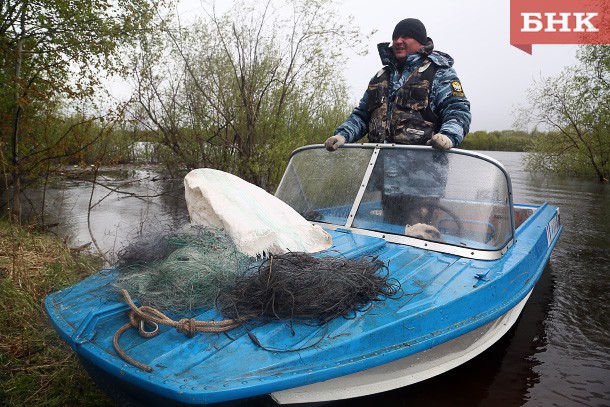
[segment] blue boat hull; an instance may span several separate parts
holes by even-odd
[[[287,350],[316,345],[297,352],[269,352],[256,345],[243,328],[237,328],[227,334],[200,333],[189,339],[170,327],[162,327],[160,336],[150,339],[140,338],[133,329],[121,336],[121,345],[131,357],[154,368],[150,374],[127,363],[117,355],[112,344],[113,334],[128,321],[128,308],[111,286],[118,273],[112,269],[105,270],[75,285],[46,297],[45,304],[51,323],[60,335],[78,354],[90,371],[106,382],[116,381],[125,391],[149,405],[166,405],[170,402],[189,405],[216,403],[250,398],[344,376],[395,361],[424,351],[473,331],[502,316],[522,301],[538,281],[562,229],[554,226],[559,215],[557,208],[545,204],[540,207],[531,207],[536,210],[516,231],[516,241],[503,257],[497,260],[478,260],[392,243],[378,237],[364,236],[345,230],[330,230],[334,243],[327,253],[340,253],[352,259],[373,254],[388,265],[391,277],[400,282],[404,295],[400,298],[375,302],[372,307],[349,318],[335,318],[326,326],[294,325],[294,336],[283,322],[270,322],[252,331],[264,347]],[[195,317],[199,320],[220,320],[220,315],[214,310],[204,310]]]

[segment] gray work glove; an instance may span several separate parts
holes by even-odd
[[[442,240],[441,235],[439,231],[436,227],[422,223],[418,223],[414,225],[405,225],[405,235],[429,240]]]
[[[325,148],[329,151],[334,151],[336,150],[346,142],[346,138],[344,136],[340,135],[335,135],[333,136],[328,138],[325,142]]]
[[[447,150],[452,148],[453,147],[453,143],[449,137],[441,133],[438,133],[433,135],[429,141],[427,141],[427,145],[440,150]]]

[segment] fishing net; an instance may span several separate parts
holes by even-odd
[[[373,300],[396,295],[400,289],[398,283],[389,278],[387,268],[383,262],[375,258],[349,259],[331,256],[318,257],[300,252],[271,255],[265,259],[249,257],[237,250],[232,240],[224,230],[196,225],[190,225],[174,231],[169,230],[142,235],[120,252],[116,267],[120,272],[114,286],[119,290],[125,289],[143,305],[171,311],[186,311],[205,307],[209,308],[216,307],[224,317],[243,321],[292,320],[316,319],[323,321],[367,307]]]
[[[355,311],[362,310],[370,306],[371,302],[386,297],[392,297],[398,294],[400,289],[399,283],[388,278],[388,270],[383,262],[375,258],[368,257],[356,260],[339,257],[316,257],[303,253],[288,253],[279,255],[272,255],[268,258],[251,265],[246,272],[237,276],[235,284],[231,289],[220,293],[217,303],[218,310],[227,318],[255,321],[264,321],[274,319],[295,321],[315,319],[324,322],[339,316],[346,316]]]
[[[360,309],[381,296],[393,296],[399,289],[389,282],[386,265],[375,259],[367,258],[356,260],[330,256],[318,257],[308,254],[326,249],[333,243],[330,235],[317,225],[312,225],[289,206],[265,191],[230,174],[212,169],[198,169],[190,172],[185,178],[185,195],[192,223],[176,230],[167,229],[142,235],[120,252],[116,266],[120,273],[115,285],[118,290],[125,290],[143,305],[169,311],[191,310],[206,307],[217,307],[224,317],[241,321],[277,319],[328,319]]]
[[[237,250],[232,240],[223,230],[195,225],[190,225],[177,230],[155,231],[139,237],[119,253],[117,267],[120,273],[115,285],[119,289],[125,289],[138,299],[140,303],[160,309],[181,311],[204,307],[212,307],[218,294],[228,289],[234,284],[235,277],[246,269],[251,261],[249,257]]]

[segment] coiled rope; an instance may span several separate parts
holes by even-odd
[[[122,289],[120,292],[126,302],[131,309],[129,313],[129,322],[120,327],[116,332],[113,338],[113,345],[115,350],[123,360],[138,368],[147,372],[152,372],[154,369],[150,366],[139,362],[128,355],[121,347],[119,343],[119,339],[124,332],[133,327],[138,329],[139,334],[144,337],[149,338],[153,337],[159,334],[159,325],[165,325],[176,328],[176,330],[190,338],[194,336],[196,332],[200,332],[219,333],[228,331],[240,325],[242,321],[235,319],[230,319],[219,321],[200,321],[193,318],[184,318],[176,321],[168,317],[157,309],[147,306],[137,307],[126,290]],[[147,325],[154,328],[149,331],[145,330]]]

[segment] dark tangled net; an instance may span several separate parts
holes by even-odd
[[[237,277],[234,287],[219,294],[217,301],[217,309],[227,318],[261,321],[275,319],[295,321],[316,318],[321,324],[338,316],[347,316],[352,312],[366,309],[373,301],[396,296],[400,290],[400,284],[388,279],[388,269],[382,261],[370,257],[357,260],[352,260],[339,257],[314,257],[305,253],[287,253],[280,255],[271,255],[268,259],[251,266],[247,272]]]

